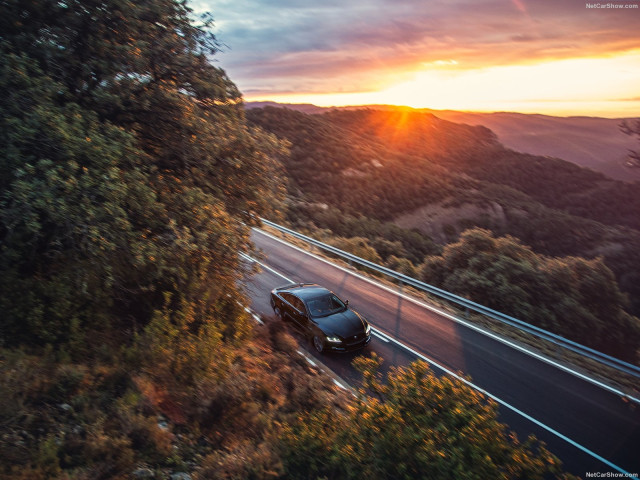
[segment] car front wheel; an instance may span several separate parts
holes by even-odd
[[[277,318],[281,320],[283,319],[282,313],[278,307],[274,307],[274,312]]]
[[[322,353],[324,349],[324,341],[317,335],[313,337],[313,344],[318,353]]]

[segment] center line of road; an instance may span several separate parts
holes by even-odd
[[[392,342],[397,345],[449,375],[459,380],[472,388],[533,423],[585,453],[617,471],[625,475],[631,475],[627,471],[582,445],[515,407],[507,402],[492,394],[475,384],[421,353],[415,350],[377,328],[372,330],[376,336],[387,342]],[[292,248],[293,248],[342,270],[349,273],[353,273],[322,258],[301,249],[258,229],[253,229]],[[262,263],[258,262],[247,255],[241,253],[241,255],[258,263],[273,273],[281,277],[286,279],[286,277],[272,268]],[[439,313],[446,314],[421,302],[396,292],[392,292],[426,307]],[[382,288],[391,291],[391,290],[378,283],[357,274],[354,275]],[[521,348],[530,354],[534,353]],[[447,317],[454,317],[446,313]],[[296,283],[288,279],[292,283]]]

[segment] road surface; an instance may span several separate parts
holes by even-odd
[[[314,282],[329,288],[343,299],[348,299],[350,307],[364,315],[381,335],[375,335],[370,345],[362,351],[350,354],[324,354],[320,356],[322,362],[351,384],[357,384],[360,376],[350,365],[354,357],[374,351],[384,358],[384,366],[407,365],[418,358],[428,358],[436,372],[441,372],[434,364],[470,376],[473,383],[512,407],[499,406],[499,417],[523,440],[531,434],[544,441],[550,450],[562,460],[567,471],[585,478],[589,472],[607,473],[621,471],[640,475],[640,406],[478,332],[456,323],[407,298],[401,291],[373,283],[362,277],[302,251],[254,228],[253,241],[264,254],[262,271],[247,282],[254,312],[272,315],[268,294],[272,288],[292,282]]]

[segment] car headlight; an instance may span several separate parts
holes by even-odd
[[[370,325],[368,324],[367,323],[365,330],[365,335],[368,336],[370,335],[371,329]]]
[[[341,343],[342,341],[339,337],[335,336],[327,336],[326,339],[328,342],[337,343]]]

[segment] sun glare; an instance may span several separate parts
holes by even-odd
[[[346,94],[282,95],[268,98],[275,101],[294,103],[312,103],[323,106],[374,104],[387,104],[404,105],[419,108],[447,109],[473,111],[516,111],[526,113],[544,113],[560,115],[637,116],[640,112],[640,49],[623,55],[601,58],[589,58],[552,61],[535,65],[505,66],[468,70],[453,60],[436,64],[424,64],[421,71],[416,72],[412,80],[379,91]]]

